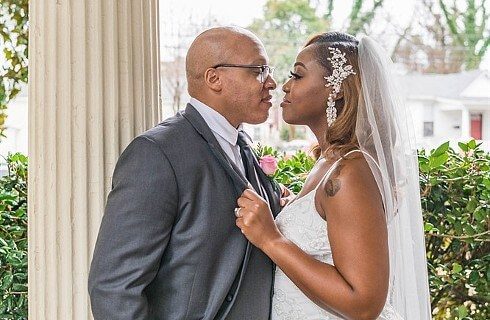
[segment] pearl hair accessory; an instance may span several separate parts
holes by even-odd
[[[327,113],[327,123],[329,127],[333,124],[337,117],[337,110],[335,107],[335,102],[334,98],[340,91],[342,82],[351,74],[356,74],[353,70],[352,65],[344,65],[348,61],[345,57],[345,53],[343,53],[337,48],[332,47],[328,47],[329,51],[332,56],[333,57],[327,58],[331,63],[333,71],[332,75],[323,77],[327,82],[326,87],[333,87],[332,91],[329,95],[327,102],[326,115]]]

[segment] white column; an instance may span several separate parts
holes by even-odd
[[[470,138],[471,140],[471,117],[470,113],[466,107],[463,107],[462,111],[461,122],[461,140],[467,142]]]
[[[30,0],[29,79],[29,269],[29,319],[43,320],[91,319],[87,289],[88,270],[107,194],[110,188],[112,172],[119,155],[134,136],[158,123],[161,118],[159,90],[158,15],[158,0]]]

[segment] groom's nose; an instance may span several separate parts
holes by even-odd
[[[266,80],[263,86],[269,90],[273,90],[277,87],[277,83],[274,78],[270,75],[269,75]]]

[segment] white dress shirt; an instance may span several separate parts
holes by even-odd
[[[241,123],[238,128],[233,127],[224,116],[218,112],[197,99],[191,97],[190,104],[197,110],[213,133],[221,147],[228,157],[241,171],[244,177],[246,177],[244,166],[240,153],[240,148],[237,143],[238,135],[238,131],[243,131],[248,139],[249,140],[251,139],[243,129],[243,127]],[[261,184],[257,172],[254,172],[257,181]],[[268,201],[268,197],[264,190],[263,193],[266,201]],[[250,183],[249,187],[253,187]],[[257,189],[256,192],[261,193]]]
[[[199,113],[203,118],[213,133],[221,147],[226,154],[241,171],[245,177],[245,172],[242,160],[241,158],[239,146],[237,145],[238,131],[242,129],[242,124],[237,128],[231,125],[225,117],[215,110],[198,100],[191,97],[190,103]]]

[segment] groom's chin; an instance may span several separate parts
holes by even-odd
[[[260,114],[256,114],[256,116],[250,118],[249,121],[245,121],[248,123],[254,125],[261,124],[265,122],[266,122],[269,117],[269,110],[263,111],[265,110],[261,110]]]
[[[258,125],[266,122],[268,118],[267,117],[263,119],[261,119],[246,121],[246,123],[253,125]]]

